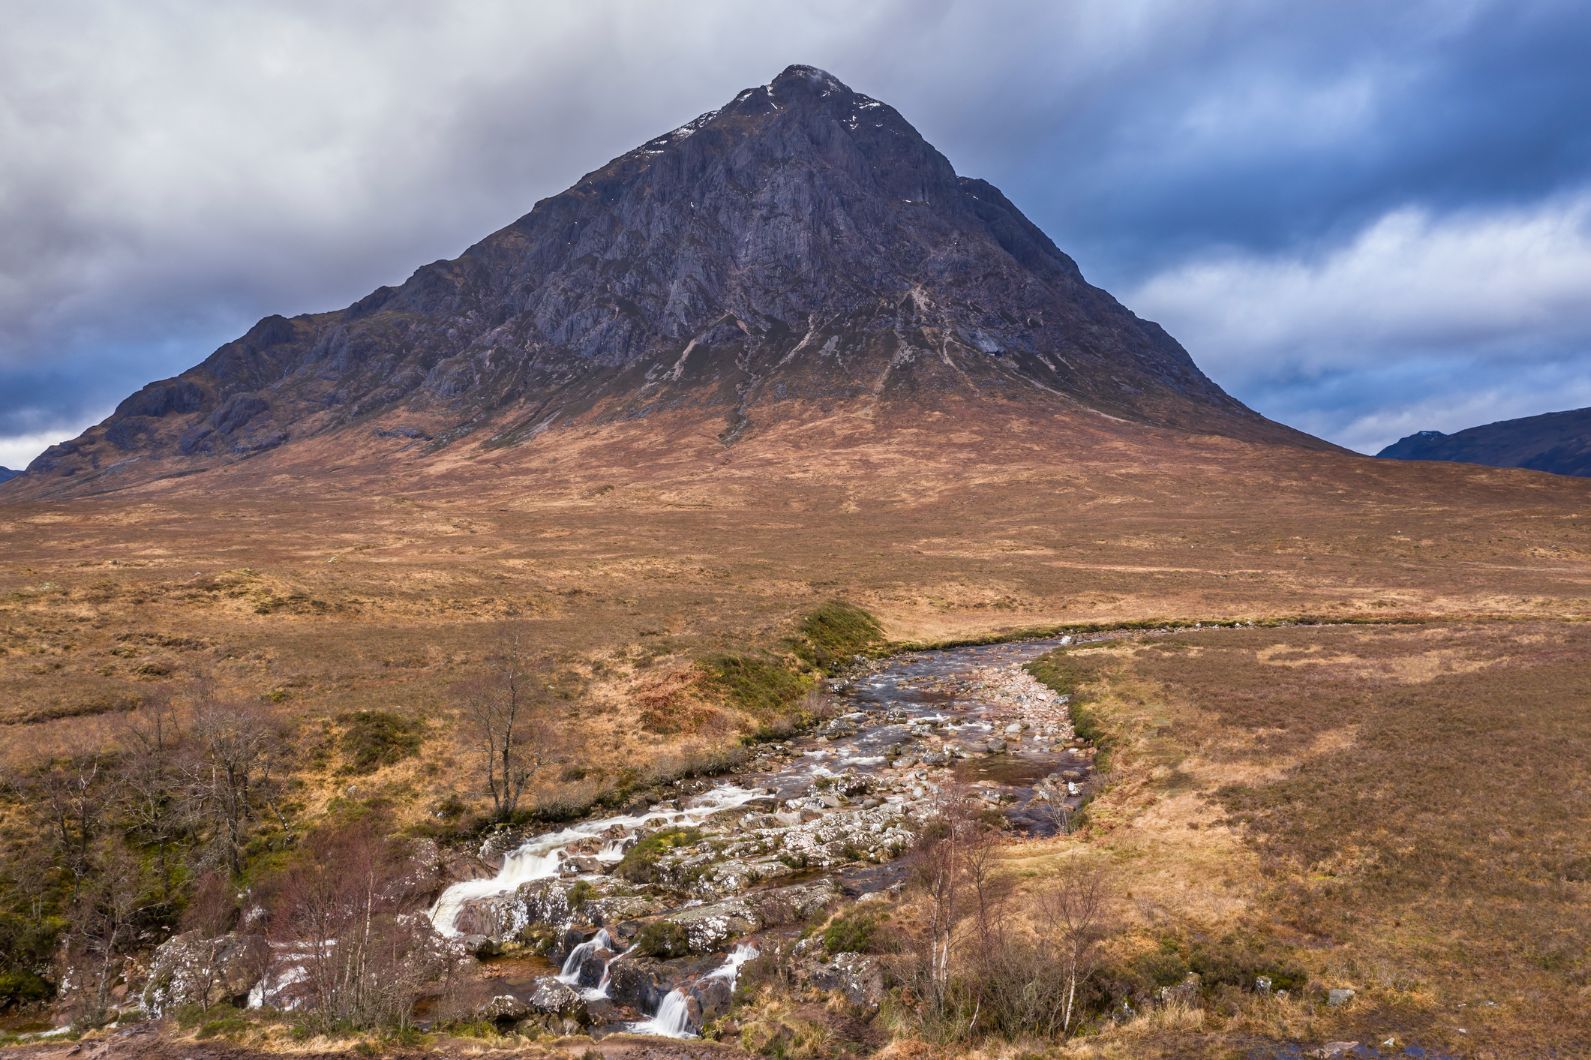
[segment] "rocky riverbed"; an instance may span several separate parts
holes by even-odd
[[[900,859],[950,783],[1005,814],[1015,828],[1036,834],[1055,830],[1087,795],[1092,753],[1072,732],[1065,699],[1031,678],[1020,666],[1071,637],[912,653],[891,658],[830,687],[834,714],[813,733],[762,748],[737,772],[632,813],[592,821],[530,837],[508,851],[483,849],[482,858],[501,864],[495,875],[449,886],[430,911],[436,931],[479,956],[531,947],[550,958],[546,973],[498,983],[480,1012],[503,1025],[529,1020],[563,1029],[628,1030],[685,1037],[728,1008],[740,969],[766,949],[783,948],[799,927],[841,901],[897,885],[905,871]],[[850,996],[876,993],[877,969],[859,966],[817,971]]]

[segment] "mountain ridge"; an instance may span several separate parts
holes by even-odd
[[[772,80],[608,162],[456,257],[423,266],[401,285],[381,287],[339,312],[267,317],[190,370],[135,392],[103,423],[39,456],[27,470],[37,488],[69,491],[92,479],[100,489],[251,458],[312,437],[351,431],[429,455],[468,439],[487,447],[511,446],[570,423],[638,421],[663,411],[685,411],[714,422],[724,445],[770,419],[773,406],[807,406],[807,415],[854,407],[910,416],[945,393],[967,393],[1049,415],[1104,415],[1155,426],[1326,449],[1325,443],[1256,415],[1212,383],[1162,327],[1139,318],[1098,287],[991,183],[962,176],[891,107],[812,67],[792,66]]]
[[[1514,467],[1580,477],[1591,477],[1591,407],[1497,421],[1448,434],[1437,431],[1422,431],[1406,436],[1378,452],[1377,457],[1406,460],[1435,460],[1473,463],[1496,467]]]

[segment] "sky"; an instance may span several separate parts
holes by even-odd
[[[1591,4],[1550,0],[1357,2],[814,0],[781,4],[359,0],[260,3],[57,1],[8,5],[0,59],[0,462],[13,468],[102,418],[143,383],[184,371],[263,316],[334,309],[467,246],[614,157],[800,62],[820,67],[898,109],[964,173],[997,184],[1099,285],[1172,332],[1217,383],[1264,414],[1365,452],[1407,435],[1591,404]]]

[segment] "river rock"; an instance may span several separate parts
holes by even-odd
[[[633,955],[617,958],[609,968],[609,996],[613,1001],[639,1011],[652,1012],[672,988],[669,983],[667,970],[662,962],[654,958]]]
[[[528,1008],[535,1012],[564,1019],[571,1019],[583,1024],[587,1022],[586,1004],[577,991],[554,977],[544,976],[537,979],[527,1001]]]
[[[733,1004],[734,982],[722,976],[704,976],[683,989],[689,1001],[694,1003],[690,1009],[693,1019],[692,1028],[698,1030],[707,1022],[727,1012]]]
[[[474,1014],[476,1018],[502,1026],[511,1025],[529,1016],[531,1012],[530,1006],[524,999],[512,994],[499,994],[476,1007]]]
[[[185,1005],[208,1006],[225,1003],[242,1003],[254,986],[266,973],[270,958],[270,950],[265,938],[259,935],[230,933],[214,938],[205,938],[196,930],[174,936],[156,948],[140,1000],[141,1007],[155,1018]]]
[[[839,887],[831,880],[821,879],[804,883],[749,892],[712,903],[678,910],[658,920],[679,925],[684,930],[690,952],[699,954],[721,951],[732,940],[752,933],[801,922],[821,912],[839,897]]]

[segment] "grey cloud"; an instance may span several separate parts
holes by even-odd
[[[802,5],[575,3],[300,2],[249,6],[170,1],[135,4],[66,1],[11,11],[0,51],[0,325],[0,448],[41,432],[73,433],[147,380],[184,369],[267,313],[331,309],[462,248],[614,156],[798,62],[811,62],[894,104],[965,172],[992,179],[1106,287],[1174,302],[1164,283],[1216,262],[1320,261],[1403,210],[1440,226],[1448,215],[1559,203],[1591,181],[1590,81],[1577,47],[1591,29],[1591,12],[1558,2],[1293,5],[1240,0],[1217,6],[1150,0],[1065,4],[819,0]],[[1345,385],[1311,405],[1310,390],[1335,371],[1368,372],[1364,343],[1314,347],[1290,377],[1251,377],[1192,311],[1187,344],[1220,381],[1329,434],[1375,411]],[[1575,310],[1555,307],[1516,348],[1567,350],[1579,332]],[[1297,297],[1290,303],[1318,329],[1334,324]],[[1400,397],[1415,406],[1425,384],[1411,375]]]

